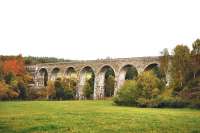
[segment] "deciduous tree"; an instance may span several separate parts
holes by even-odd
[[[199,70],[200,72],[200,39],[197,39],[192,45],[193,48],[191,54],[192,58],[191,59],[192,68],[191,66],[193,74],[193,78],[196,78],[196,74]]]
[[[4,61],[3,66],[3,71],[5,75],[11,72],[12,73],[15,75],[19,75],[19,76],[24,74],[25,73],[25,69],[24,62],[22,56],[19,56],[15,59],[11,59]]]
[[[172,62],[171,66],[171,70],[170,75],[171,73],[171,79],[172,77],[173,81],[172,83],[180,89],[177,90],[181,90],[181,89],[188,79],[189,77],[189,75],[191,71],[190,56],[190,52],[189,48],[185,45],[178,45],[174,48],[173,53]]]
[[[167,48],[163,49],[163,51],[161,52],[160,61],[160,70],[162,77],[166,77],[168,70],[169,66],[169,62],[170,56]]]

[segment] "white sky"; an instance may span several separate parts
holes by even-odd
[[[185,44],[191,47],[192,42],[198,38],[200,38],[200,0],[118,0],[0,0],[0,54],[9,55],[24,54],[22,55],[59,57],[69,59],[93,59],[110,57],[114,58],[121,57],[150,56],[159,55],[161,50],[165,48],[173,49],[176,44]]]

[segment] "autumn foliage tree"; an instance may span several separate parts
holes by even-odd
[[[25,72],[25,68],[23,59],[21,55],[20,54],[17,58],[11,59],[4,61],[2,69],[3,69],[3,73],[6,75],[10,73],[14,74],[16,77],[16,75],[19,76],[23,75]]]
[[[25,99],[27,95],[27,86],[29,79],[29,77],[25,70],[25,67],[23,57],[20,55],[16,57],[13,56],[9,57],[0,58],[0,72],[1,90],[0,94],[1,93],[0,99],[4,99],[7,100],[16,98]]]

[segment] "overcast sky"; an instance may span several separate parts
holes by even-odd
[[[200,0],[127,0],[0,0],[0,54],[11,55],[21,54],[25,56],[46,56],[70,59],[93,59],[110,57],[115,58],[147,56],[152,56],[159,55],[161,50],[168,47],[170,51],[177,44],[184,44],[190,47],[193,41],[200,37]]]

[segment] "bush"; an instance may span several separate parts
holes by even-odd
[[[199,86],[198,85],[199,82],[200,84],[200,79],[197,78],[195,79],[190,80],[187,84],[187,88],[191,88]]]
[[[164,86],[161,80],[156,77],[153,73],[154,72],[148,71],[146,72],[144,72],[140,75],[139,76],[137,80],[138,87],[142,90],[142,95],[141,97],[146,99],[150,99],[155,98],[159,95],[160,95]]]
[[[178,97],[175,98],[171,97],[165,97],[167,98],[162,98],[159,104],[158,105],[159,108],[167,107],[172,108],[183,108],[188,106],[189,104],[189,102]]]
[[[121,87],[117,94],[118,95],[114,97],[114,102],[118,105],[125,105],[127,106],[136,105],[137,102],[136,102],[141,93],[139,92],[141,92],[138,87],[136,82],[132,80],[129,80],[125,81],[124,85]]]
[[[200,101],[199,100],[197,101],[192,101],[189,107],[191,108],[200,109]]]
[[[167,97],[163,98],[164,97],[157,97],[159,98],[149,99],[139,98],[137,101],[137,106],[140,107],[158,108],[181,108],[188,107],[189,104],[191,104],[187,101],[180,98]]]
[[[54,94],[55,93],[55,98],[59,100],[66,100],[73,99],[75,98],[76,90],[75,91],[76,82],[74,80],[62,79],[58,79],[54,82],[54,86],[51,86],[53,85],[49,83],[47,89],[47,90],[49,94],[48,96],[51,96],[48,98],[51,98]],[[55,92],[54,91],[55,89]]]
[[[65,88],[64,93],[65,93],[64,98],[65,100],[69,100],[75,98],[75,95],[73,89],[69,88]]]
[[[10,84],[13,79],[15,78],[13,73],[11,72],[10,72],[4,76],[4,79],[6,84]]]
[[[11,100],[16,99],[19,95],[19,93],[17,91],[13,90],[13,88],[5,83],[6,82],[0,81],[0,100]]]
[[[27,90],[28,96],[28,98],[26,99],[31,100],[37,100],[35,99],[39,100],[43,100],[47,99],[47,93],[46,88],[41,88],[37,89],[39,88],[35,89],[30,88]]]
[[[200,87],[195,87],[193,88],[184,88],[179,94],[183,99],[190,100],[200,100]]]
[[[159,102],[158,96],[161,94],[163,86],[162,81],[155,76],[152,71],[146,71],[148,72],[144,72],[140,75],[139,76],[135,82],[135,80],[129,81],[125,81],[124,85],[122,86],[114,99],[114,102],[119,105],[135,105],[141,107],[154,107],[158,106]]]
[[[147,99],[143,98],[139,98],[137,101],[137,106],[140,107],[145,107],[154,108],[158,108],[161,100],[161,98]]]
[[[93,85],[92,87],[89,80],[87,80],[83,88],[83,93],[85,97],[85,98],[90,99],[92,98],[94,90],[93,89]]]
[[[27,89],[23,81],[19,81],[17,85],[19,92],[19,99],[23,99],[23,100],[27,98]]]

